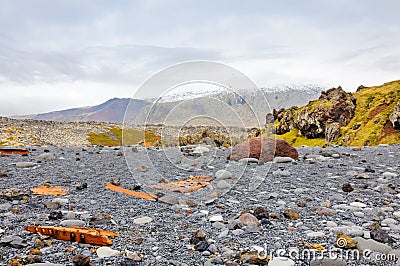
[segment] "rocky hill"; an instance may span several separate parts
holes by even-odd
[[[368,87],[360,86],[355,93],[346,93],[341,87],[329,89],[328,91],[322,93],[318,100],[310,101],[307,105],[300,107],[295,106],[287,109],[273,110],[273,116],[275,123],[277,137],[285,139],[296,146],[305,145],[315,146],[316,145],[323,145],[327,143],[334,144],[354,146],[367,145],[390,144],[400,143],[400,81],[392,81],[379,86]]]

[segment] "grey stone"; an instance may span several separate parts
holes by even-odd
[[[357,249],[363,252],[364,250],[368,250],[385,254],[386,254],[393,249],[389,246],[389,245],[381,243],[378,242],[372,239],[369,239],[367,240],[361,237],[356,237],[353,239],[357,241]]]
[[[55,155],[52,153],[44,153],[36,157],[36,161],[39,162],[48,162],[52,161],[56,159]]]
[[[336,259],[324,258],[323,259],[313,260],[310,262],[310,266],[347,266],[347,263],[343,260],[339,258]]]
[[[218,180],[222,180],[231,178],[233,176],[232,173],[226,170],[220,170],[215,173],[215,179]]]
[[[79,220],[63,220],[65,221],[61,221],[60,224],[62,226],[69,227],[73,226],[77,226],[81,227],[85,225],[85,221]]]

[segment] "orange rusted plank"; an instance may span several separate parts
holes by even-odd
[[[34,233],[45,235],[49,235],[56,239],[69,241],[83,243],[99,245],[112,245],[112,241],[107,237],[114,237],[120,234],[108,231],[90,228],[78,227],[69,227],[69,228],[49,226],[24,226],[24,230]]]
[[[39,187],[29,189],[31,190],[33,194],[42,195],[51,195],[56,196],[63,195],[67,194],[68,190],[62,187],[58,186],[53,187],[41,186],[37,186]]]
[[[27,149],[23,148],[0,148],[0,154],[3,155],[10,155],[14,154],[23,155],[28,155],[29,153],[29,151]]]
[[[148,193],[134,191],[117,186],[114,185],[110,183],[107,183],[105,187],[105,189],[114,190],[112,191],[119,192],[124,193],[124,194],[136,197],[145,199],[150,200],[156,201],[157,200],[157,196],[150,194],[146,194]]]
[[[175,182],[165,183],[161,183],[148,186],[150,188],[167,191],[185,193],[197,191],[199,189],[205,186],[207,186],[212,179],[210,176],[195,176],[185,180]]]

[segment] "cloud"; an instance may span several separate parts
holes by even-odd
[[[57,108],[56,101],[46,100],[50,89],[55,100],[60,95],[72,92],[79,96],[66,99],[60,106],[82,104],[88,99],[100,101],[108,98],[125,96],[153,74],[170,65],[189,60],[212,60],[228,64],[248,75],[260,86],[271,86],[282,83],[313,83],[324,86],[336,86],[340,84],[349,90],[354,90],[359,84],[374,85],[399,78],[400,30],[397,12],[400,8],[400,2],[395,0],[382,3],[373,0],[327,1],[308,0],[300,2],[296,0],[274,1],[256,0],[246,4],[239,0],[203,1],[154,0],[146,1],[120,1],[113,3],[109,1],[56,1],[43,0],[33,1],[5,0],[0,2],[0,90],[6,92],[15,87],[14,94],[19,93],[22,102],[37,101],[41,104],[25,110],[28,113]],[[11,109],[21,112],[20,108],[6,107],[6,99],[0,99],[0,115],[8,114]],[[29,101],[22,96],[32,90],[36,91]],[[100,92],[93,95],[95,85]]]

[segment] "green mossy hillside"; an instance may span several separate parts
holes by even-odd
[[[352,94],[356,99],[356,107],[354,116],[350,121],[348,125],[341,127],[340,132],[341,136],[330,144],[337,144],[347,146],[377,145],[380,144],[400,144],[400,131],[393,128],[392,124],[389,118],[400,99],[400,80],[386,83],[379,86],[368,87],[360,86],[358,90]],[[300,135],[298,129],[292,129],[291,131],[275,137],[284,139],[295,146],[307,145],[308,146],[318,146],[325,145],[325,139],[317,138],[310,139]],[[316,100],[311,102],[307,105],[296,109],[291,107],[293,118],[304,112],[310,113],[318,107],[322,110],[329,106],[329,101],[323,100]],[[281,121],[275,120],[275,126],[279,126]]]

